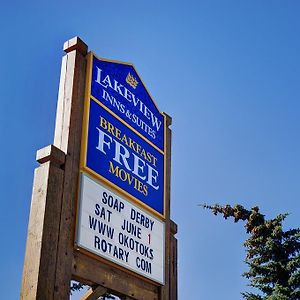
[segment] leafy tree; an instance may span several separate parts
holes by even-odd
[[[222,214],[225,219],[232,217],[235,222],[244,221],[246,231],[250,236],[244,243],[246,250],[246,257],[245,261],[250,269],[242,275],[251,281],[249,286],[259,290],[259,293],[247,292],[242,293],[244,299],[251,300],[300,300],[300,228],[283,231],[282,223],[288,214],[280,214],[273,219],[266,220],[264,215],[261,214],[258,207],[254,207],[250,210],[245,209],[242,205],[236,205],[233,207],[229,205],[221,206],[217,204],[212,206],[205,204],[201,206],[212,211],[214,215]]]
[[[70,290],[70,294],[72,294],[72,292],[79,291],[84,288],[84,285],[82,283],[78,282],[79,283],[75,282],[71,282]]]

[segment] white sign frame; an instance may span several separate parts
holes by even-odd
[[[113,191],[86,174],[81,172],[77,215],[76,238],[76,245],[83,249],[120,266],[125,269],[147,278],[164,286],[165,262],[165,223],[148,212]]]

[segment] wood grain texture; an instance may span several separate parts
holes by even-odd
[[[177,272],[178,274],[177,263],[178,265],[177,256],[177,240],[173,234],[171,234],[170,241],[170,287],[169,291],[170,295],[170,299],[178,299],[178,277]]]
[[[79,38],[81,37],[76,36],[72,38],[64,43],[63,50],[67,53],[68,53],[75,50],[84,56],[87,54],[88,46]]]
[[[160,289],[159,300],[175,300],[177,299],[171,299],[169,289],[170,291],[170,241],[171,231],[170,208],[170,202],[171,194],[170,187],[171,181],[170,183],[171,173],[171,130],[169,127],[172,123],[171,117],[165,113],[166,121],[166,154],[165,152],[166,158],[166,192],[165,190],[166,196],[166,208],[165,206],[166,211],[165,230],[166,230],[165,235],[165,284]]]
[[[72,270],[74,235],[75,221],[75,212],[79,171],[80,152],[83,112],[85,87],[86,57],[87,47],[78,37],[65,43],[71,47],[63,49],[68,53],[63,58],[58,100],[57,114],[54,143],[59,148],[66,153],[61,213],[59,225],[59,235],[57,259],[55,288],[54,292],[55,296],[54,299],[61,300],[65,300],[69,299],[69,291],[70,281],[72,277]]]
[[[29,223],[23,274],[21,293],[21,299],[24,300],[38,299],[42,300],[47,299],[53,299],[53,293],[55,282],[55,269],[57,256],[58,232],[59,217],[61,210],[61,205],[63,181],[63,171],[56,163],[64,154],[57,149],[48,156],[48,160],[40,154],[46,153],[45,149],[39,152],[39,157],[45,162],[35,170]]]
[[[154,300],[158,299],[158,289],[155,285],[140,279],[128,273],[100,262],[77,251],[74,256],[73,271],[73,279],[74,279],[89,285],[98,284],[113,292],[113,294],[126,296],[140,300]]]
[[[65,153],[53,145],[49,145],[49,146],[43,148],[37,151],[36,158],[37,162],[38,162],[41,164],[46,163],[44,162],[50,161],[60,167],[62,165],[65,163]]]

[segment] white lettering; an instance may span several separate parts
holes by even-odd
[[[135,175],[141,179],[146,181],[150,186],[156,190],[160,189],[159,188],[158,181],[159,176],[159,172],[151,166],[143,159],[138,156],[134,153],[128,150],[125,146],[121,144],[116,140],[108,135],[100,129],[96,127],[99,133],[97,149],[106,155],[110,155],[107,152],[108,150],[113,151],[113,156],[114,154],[113,160],[119,164],[123,166],[129,171],[130,171]]]
[[[148,169],[148,178],[147,183],[152,186],[155,190],[158,190],[159,186],[155,186],[153,182],[154,180],[157,184],[157,178],[159,174],[158,175],[158,171],[153,168],[148,164],[147,163]]]
[[[134,106],[135,107],[139,106],[139,110],[147,119],[151,121],[152,127],[156,129],[157,132],[160,129],[162,122],[158,120],[157,116],[138,98],[135,95],[135,94],[130,91],[116,80],[114,78],[114,85],[112,85],[112,83],[111,79],[109,75],[106,75],[104,79],[102,81],[102,71],[98,66],[97,68],[96,66],[97,70],[96,82],[105,88],[109,87],[115,91],[123,97],[129,102],[132,102]],[[105,94],[106,97],[109,94]],[[104,98],[107,100],[105,97]]]
[[[133,153],[132,154],[134,157],[134,166],[133,173],[143,180],[145,180],[146,176],[143,176],[139,174],[139,170],[142,170],[140,171],[144,172],[145,162],[144,160],[143,160]]]
[[[120,159],[122,158],[124,164],[127,170],[131,171],[131,169],[127,161],[127,160],[130,156],[130,154],[126,147],[125,147],[115,140],[114,139],[115,145],[115,157],[112,159],[114,160],[120,164],[122,165],[121,161]],[[122,148],[123,152],[122,154],[121,150]]]
[[[110,143],[112,142],[112,138],[101,130],[100,129],[96,127],[99,133],[98,144],[99,145],[95,148],[101,151],[102,153],[106,154],[105,150],[104,149],[104,144],[106,145],[109,150],[110,148]],[[107,137],[109,141],[110,142],[105,141],[105,137]]]

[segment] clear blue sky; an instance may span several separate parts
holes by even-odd
[[[286,227],[299,227],[300,200],[300,121],[300,2],[296,0],[282,1],[239,1],[235,0],[179,1],[54,1],[2,1],[0,11],[1,53],[0,72],[0,125],[2,137],[0,179],[2,193],[0,227],[1,238],[0,261],[1,299],[12,300],[19,298],[31,193],[36,150],[53,142],[56,105],[63,42],[78,34],[99,57],[133,62],[159,107],[173,117],[172,180],[172,217],[179,225],[179,299],[238,300],[247,283],[240,275],[246,270],[243,260],[245,256],[242,244],[246,237],[242,224],[232,224],[196,206],[200,203],[241,203],[247,207],[259,205],[263,213],[270,217],[282,212],[291,213],[286,222]]]

